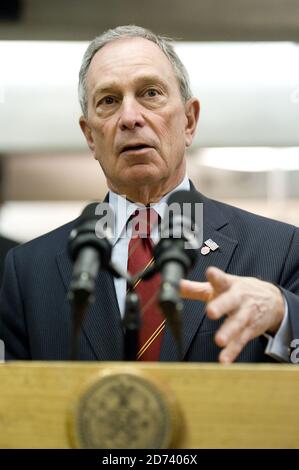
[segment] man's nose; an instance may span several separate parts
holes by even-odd
[[[124,98],[122,103],[120,116],[119,123],[121,130],[133,129],[136,127],[143,127],[145,122],[142,111],[143,109],[136,99],[132,98]]]

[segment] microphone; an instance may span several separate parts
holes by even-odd
[[[96,215],[97,203],[92,203],[85,207],[76,225],[71,232],[69,237],[68,248],[69,254],[74,263],[72,277],[69,289],[68,297],[72,304],[73,316],[73,328],[71,340],[71,360],[76,359],[77,353],[77,340],[85,313],[89,304],[94,301],[94,297],[95,285],[98,273],[100,269],[108,269],[113,270],[110,265],[112,250],[112,245],[110,241],[112,234],[108,223],[108,228],[104,230],[104,225],[101,221],[100,215]],[[106,204],[104,209],[109,211]],[[111,213],[108,215],[108,219]]]
[[[98,222],[102,219],[96,214],[96,210],[99,203],[92,203],[85,207],[75,227],[71,232],[69,238],[68,248],[70,256],[74,263],[73,272],[70,288],[70,299],[91,302],[94,300],[94,291],[96,278],[100,269],[108,269],[110,263],[112,251],[112,245],[110,241],[112,234],[108,227],[105,231],[103,225]]]
[[[199,250],[202,243],[202,212],[203,206],[199,198],[195,192],[185,191],[177,191],[170,196],[167,201],[167,208],[160,229],[160,240],[154,248],[155,269],[161,273],[162,281],[159,296],[159,303],[162,310],[177,341],[181,354],[181,313],[184,306],[179,294],[179,284],[181,279],[185,277],[189,271],[194,266],[199,254]]]

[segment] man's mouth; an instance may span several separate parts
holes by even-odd
[[[137,144],[135,145],[127,145],[122,148],[121,153],[128,152],[136,152],[141,151],[143,150],[152,148],[152,147],[146,144]]]

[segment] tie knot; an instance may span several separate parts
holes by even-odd
[[[153,227],[158,224],[159,216],[157,212],[152,208],[149,207],[145,209],[138,210],[137,209],[133,215],[132,226],[132,237],[149,238]]]

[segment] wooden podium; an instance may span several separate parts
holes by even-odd
[[[47,448],[102,447],[99,442],[114,448],[129,446],[136,449],[139,444],[138,435],[155,435],[155,446],[185,448],[299,448],[299,369],[291,365],[232,365],[181,363],[106,363],[16,362],[0,364],[0,448]],[[157,429],[152,429],[152,424],[159,421]]]

